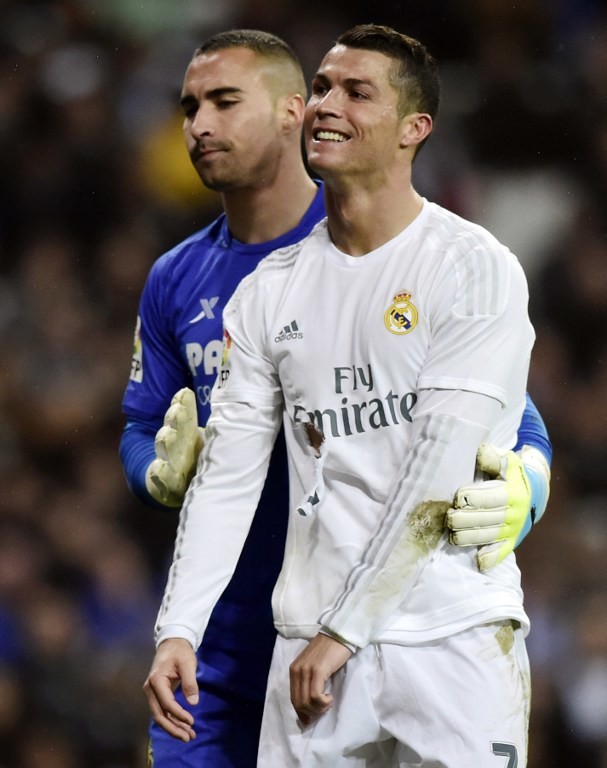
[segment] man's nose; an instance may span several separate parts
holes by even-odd
[[[189,128],[193,137],[198,138],[205,136],[211,136],[214,132],[210,110],[206,109],[202,106],[198,108],[193,119],[191,120]]]
[[[338,96],[334,90],[329,90],[319,99],[316,105],[315,109],[317,116],[338,115],[341,111],[340,101]]]

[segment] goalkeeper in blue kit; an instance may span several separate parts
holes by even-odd
[[[210,393],[222,361],[222,309],[242,279],[270,252],[301,241],[325,215],[322,190],[308,175],[302,157],[300,139],[306,89],[301,68],[291,49],[282,40],[264,32],[241,30],[215,35],[196,51],[185,75],[181,98],[186,146],[203,184],[220,193],[225,213],[165,254],[153,265],[141,298],[130,378],[122,407],[127,419],[119,451],[130,488],[142,501],[171,510],[180,508],[204,440],[204,426],[210,413]],[[150,724],[149,765],[159,767],[251,768],[255,765],[267,675],[276,633],[272,622],[271,593],[282,562],[288,505],[287,463],[282,437],[275,446],[268,475],[246,543],[233,578],[216,605],[197,657],[198,702],[191,704],[179,692],[180,702],[193,711],[195,738],[184,737],[181,729]],[[478,547],[479,569],[489,570],[516,547],[543,513],[548,497],[551,447],[543,421],[529,397],[514,450],[506,453],[482,445],[478,458],[479,477],[490,478],[459,490],[446,520],[453,544]]]

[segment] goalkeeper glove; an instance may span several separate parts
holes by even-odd
[[[477,468],[491,479],[460,488],[455,495],[453,506],[447,513],[446,522],[451,543],[460,546],[478,546],[477,562],[480,571],[488,571],[500,562],[514,550],[544,513],[549,496],[550,468],[542,453],[535,448],[525,445],[518,453],[500,450],[490,445],[482,444],[477,452]]]
[[[183,388],[175,394],[165,415],[163,425],[158,431],[155,438],[156,459],[150,464],[146,472],[146,487],[151,496],[163,505],[176,508],[181,506],[188,486],[195,472],[198,458],[204,444],[204,429],[198,426],[195,392],[188,388]]]

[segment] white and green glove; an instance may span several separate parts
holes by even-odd
[[[180,507],[189,484],[196,470],[198,457],[204,445],[204,429],[198,426],[196,399],[195,394],[190,388],[183,388],[175,394],[165,415],[163,425],[158,431],[155,438],[156,459],[150,464],[146,472],[146,487],[151,496],[160,503],[169,507]]]
[[[542,453],[534,447],[525,445],[517,452],[500,450],[490,445],[482,444],[477,452],[477,468],[490,479],[460,488],[455,495],[453,506],[447,513],[446,522],[451,543],[462,547],[479,546],[477,557],[478,566],[481,571],[490,570],[511,553],[543,515],[549,496],[550,470],[548,463]]]

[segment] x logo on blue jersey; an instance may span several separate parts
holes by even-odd
[[[209,299],[204,298],[200,300],[202,310],[196,317],[189,321],[190,325],[191,324],[195,323],[206,317],[208,319],[214,319],[215,316],[213,310],[220,297],[216,296]]]

